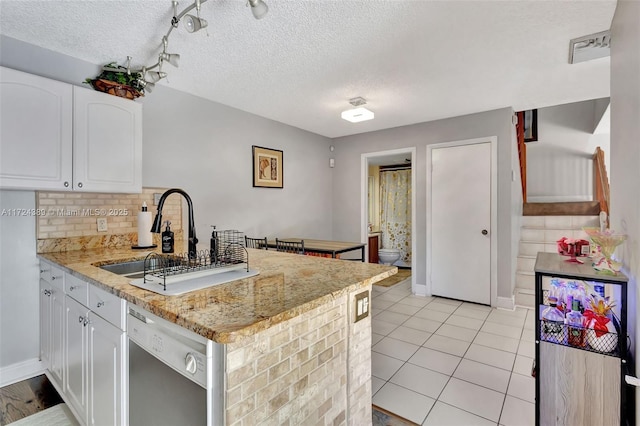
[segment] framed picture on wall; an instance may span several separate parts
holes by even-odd
[[[257,146],[252,146],[253,154],[253,187],[283,188],[283,151]]]
[[[524,142],[529,142],[538,141],[537,120],[537,109],[524,111]]]

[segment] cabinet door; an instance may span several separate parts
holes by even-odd
[[[31,189],[71,190],[72,170],[72,85],[6,68],[0,67],[0,144],[0,188]]]
[[[89,328],[89,350],[88,355],[89,377],[88,394],[89,408],[87,425],[119,425],[126,424],[123,398],[125,394],[123,388],[125,373],[125,332],[110,324],[92,312],[90,316]]]
[[[86,424],[87,412],[87,365],[88,309],[69,297],[65,298],[65,329],[66,333],[65,358],[65,370],[66,394],[69,401],[78,415],[82,417],[82,422]]]
[[[617,358],[546,342],[539,342],[540,350],[538,381],[540,399],[539,403],[540,415],[539,424],[553,426],[577,425],[590,426],[620,426],[620,404],[621,360]]]
[[[51,286],[44,280],[40,278],[40,292],[39,311],[40,317],[39,321],[40,325],[40,359],[45,369],[49,369],[51,346],[51,331],[52,333],[51,308]]]
[[[52,375],[54,380],[57,380],[60,389],[64,389],[64,344],[65,304],[65,297],[63,291],[59,288],[55,286],[51,286],[51,322],[50,327],[51,333],[49,363],[48,368]]]
[[[142,105],[133,101],[83,88],[74,87],[73,154],[73,167],[74,189],[95,192],[141,192],[142,136]]]

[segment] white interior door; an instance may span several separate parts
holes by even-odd
[[[431,149],[431,288],[434,295],[485,304],[491,304],[491,158],[491,142],[486,142]]]

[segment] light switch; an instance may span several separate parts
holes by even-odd
[[[354,322],[357,322],[367,317],[369,313],[369,291],[367,290],[355,295],[355,313],[356,313]]]

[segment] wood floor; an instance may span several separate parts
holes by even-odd
[[[63,402],[60,396],[44,374],[11,385],[0,388],[0,426],[3,426]]]

